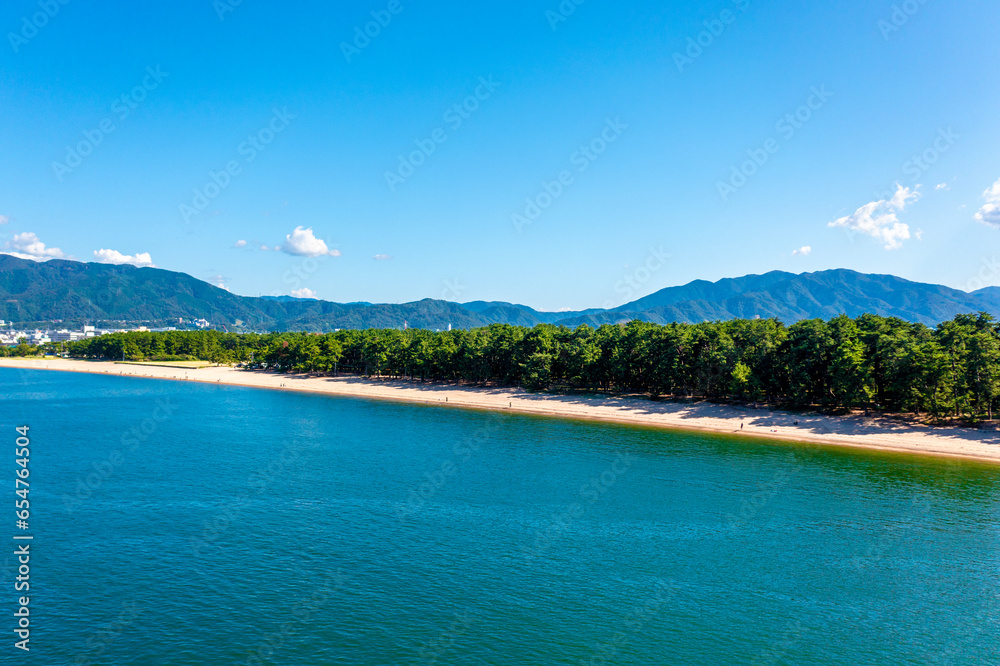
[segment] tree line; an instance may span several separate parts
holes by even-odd
[[[119,360],[200,360],[279,372],[332,373],[525,387],[529,390],[572,390],[641,393],[654,397],[681,397],[777,403],[840,410],[860,409],[991,420],[1000,392],[1000,326],[990,314],[962,314],[933,328],[899,319],[871,315],[805,320],[788,327],[775,318],[661,325],[638,321],[623,324],[570,328],[544,324],[529,328],[500,324],[475,329],[438,332],[390,329],[346,330],[330,333],[227,334],[216,331],[130,332],[65,343],[63,349],[72,357]]]

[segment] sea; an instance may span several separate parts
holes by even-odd
[[[0,662],[14,664],[357,664],[600,665],[611,664],[1000,664],[1000,468],[972,462],[503,413],[142,378],[0,368],[0,480],[5,502]],[[30,501],[23,526],[15,512],[23,499]],[[26,618],[28,643],[17,633]],[[28,427],[26,448],[16,429]]]

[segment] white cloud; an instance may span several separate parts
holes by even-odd
[[[236,248],[243,248],[247,246],[247,241],[245,240],[237,240],[233,247]]]
[[[812,250],[811,246],[804,246],[794,251],[793,250],[792,255],[795,256],[808,256]]]
[[[946,190],[950,189],[950,186],[946,183],[941,183],[935,186],[935,190]]]
[[[220,288],[228,291],[229,289],[226,283],[229,279],[217,274],[216,276],[209,277],[206,281]]]
[[[118,265],[132,265],[138,267],[154,267],[150,253],[138,253],[134,255],[125,255],[115,250],[107,249],[102,249],[93,252],[94,257],[97,262],[102,263]]]
[[[377,261],[387,261],[392,259],[393,258],[389,255],[385,254],[377,254],[372,257]]]
[[[871,202],[866,204],[850,215],[829,223],[828,227],[843,227],[851,231],[868,235],[883,243],[886,250],[899,249],[904,241],[910,238],[909,225],[898,221],[897,213],[903,211],[911,201],[919,200],[920,194],[917,190],[898,185],[896,193],[890,199]]]
[[[291,291],[291,296],[297,298],[303,298],[314,299],[316,296],[315,292],[308,288],[304,288],[300,289]]]
[[[305,228],[299,225],[291,234],[286,236],[286,241],[282,246],[274,248],[291,255],[312,257],[325,256],[338,256],[342,254],[337,250],[330,250],[324,241],[315,237],[312,228]]]
[[[261,245],[260,248],[261,251],[268,251],[271,249],[266,245]]]
[[[9,217],[5,215],[0,215],[0,225],[3,225],[8,223],[9,221]]]
[[[13,236],[12,240],[6,242],[3,249],[0,253],[14,256],[23,259],[38,261],[45,261],[56,258],[62,258],[66,255],[58,248],[47,248],[33,232],[25,232]]]
[[[986,202],[975,215],[975,219],[982,223],[997,227],[1000,227],[1000,178],[990,188],[982,194]]]

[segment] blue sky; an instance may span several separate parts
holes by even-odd
[[[403,302],[425,298],[506,300],[548,310],[618,305],[670,285],[776,270],[799,272],[843,267],[967,289],[1000,283],[1000,269],[993,261],[1000,234],[1000,87],[998,81],[1000,5],[989,0],[813,3],[787,1],[633,2],[426,3],[407,0],[344,3],[182,0],[165,5],[9,0],[0,9],[0,250],[25,256],[150,263],[224,285],[237,294],[311,294],[333,301]]]

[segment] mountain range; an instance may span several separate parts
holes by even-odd
[[[542,322],[570,326],[616,323],[637,319],[659,323],[775,317],[789,324],[802,319],[873,313],[933,325],[959,314],[982,311],[1000,315],[1000,287],[989,287],[970,293],[943,286],[909,281],[889,275],[865,274],[843,269],[797,274],[778,271],[710,282],[698,279],[685,285],[666,288],[620,307],[572,312],[542,312],[514,303],[477,301],[462,304],[431,299],[402,304],[338,303],[309,299],[240,296],[183,273],[160,269],[58,260],[37,262],[0,254],[0,318],[10,322],[147,322],[159,324],[202,318],[219,327],[260,331],[327,331],[340,328],[401,328],[406,321],[411,328],[469,328],[499,323],[532,326]]]

